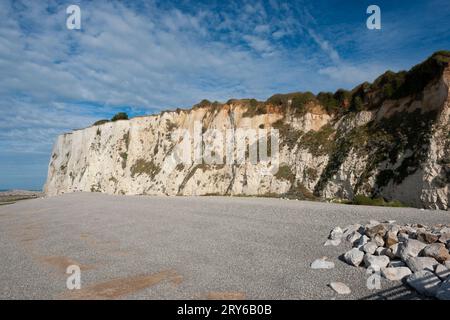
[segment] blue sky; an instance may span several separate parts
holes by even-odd
[[[317,0],[313,1],[168,1],[19,1],[0,0],[0,164],[0,189],[19,188],[40,189],[45,181],[51,149],[58,134],[86,126],[101,118],[109,118],[118,111],[126,111],[132,115],[147,114],[178,107],[188,107],[204,99],[223,101],[233,98],[254,97],[263,100],[275,93],[298,91],[334,91],[339,88],[350,89],[362,81],[370,81],[388,69],[395,70],[408,69],[437,50],[450,49],[450,0],[412,1]],[[82,12],[82,29],[78,31],[66,29],[66,6],[78,3]],[[382,30],[366,29],[366,9],[371,3],[380,6],[382,14]]]

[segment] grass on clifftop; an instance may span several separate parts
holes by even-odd
[[[420,94],[426,86],[439,78],[443,71],[450,63],[450,51],[437,51],[423,62],[415,66],[408,71],[398,71],[400,72],[387,71],[376,79],[373,83],[364,82],[350,91],[339,89],[335,93],[323,92],[315,95],[310,92],[298,92],[283,94],[276,94],[267,99],[266,103],[282,106],[288,109],[289,103],[296,114],[302,114],[305,110],[305,105],[309,102],[314,102],[324,107],[328,114],[335,114],[349,111],[356,112],[378,108],[385,99],[400,99],[409,96],[415,97],[420,95]]]
[[[112,120],[103,119],[99,120],[95,122],[94,122],[93,126],[101,125],[110,122],[114,122],[120,120],[128,120],[129,118],[127,113],[123,112],[118,112],[120,113],[116,113],[111,119]]]
[[[325,109],[328,114],[339,114],[347,112],[357,112],[363,110],[367,110],[379,107],[382,102],[387,99],[399,99],[408,96],[416,96],[421,93],[425,86],[437,79],[450,62],[450,51],[442,50],[434,53],[426,60],[407,71],[392,72],[388,70],[377,78],[372,84],[367,82],[357,86],[351,91],[340,89],[335,92],[321,92],[316,95],[310,92],[297,92],[282,94],[275,94],[263,102],[258,101],[254,99],[231,99],[227,101],[227,104],[238,102],[249,106],[244,115],[246,117],[267,113],[266,105],[270,104],[287,108],[290,106],[296,115],[302,115],[305,111],[305,107],[310,101],[319,104]],[[201,107],[219,108],[225,104],[216,101],[212,102],[205,99],[191,108],[194,109]],[[123,112],[119,112],[109,120],[104,119],[95,122],[94,125],[100,125],[111,121],[124,120],[128,119],[128,115]],[[178,113],[183,109],[174,110]]]
[[[450,51],[438,51],[426,60],[410,69],[409,71],[401,71],[396,73],[391,71],[386,72],[380,76],[368,87],[368,91],[378,91],[382,99],[400,99],[410,95],[414,96],[422,92],[426,85],[435,80],[441,75],[444,69],[450,62]]]

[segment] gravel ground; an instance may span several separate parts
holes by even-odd
[[[76,193],[56,197],[28,200],[0,207],[0,299],[222,299],[401,299],[420,298],[400,283],[383,281],[381,290],[367,290],[365,269],[348,266],[338,258],[346,249],[345,245],[324,248],[323,244],[333,227],[366,222],[370,219],[395,220],[399,223],[421,223],[429,225],[450,222],[450,213],[445,211],[431,211],[408,208],[368,207],[262,198],[114,196],[94,193]],[[66,288],[66,267],[73,264],[80,265],[82,289],[71,291]],[[327,255],[337,265],[333,270],[311,270],[310,262]],[[334,281],[345,282],[353,292],[346,296],[339,296],[326,285]]]

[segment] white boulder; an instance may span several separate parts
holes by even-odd
[[[323,257],[319,259],[317,259],[313,262],[312,262],[310,267],[313,269],[331,269],[335,267],[335,265],[333,262],[325,260],[327,259],[327,257]]]
[[[375,241],[371,241],[366,244],[362,246],[362,250],[366,253],[373,255],[377,249],[378,247],[377,243],[373,242]]]
[[[357,248],[353,248],[345,253],[344,256],[344,260],[349,264],[355,266],[359,266],[363,260],[364,256],[364,252]]]
[[[400,258],[404,261],[411,257],[417,257],[422,250],[426,247],[426,244],[414,239],[408,239],[408,240],[402,243],[400,243],[398,251],[399,253]]]
[[[387,267],[389,268],[385,268],[381,269],[381,272],[384,277],[389,280],[394,281],[400,281],[411,274],[411,270],[407,267]]]
[[[364,261],[365,265],[367,268],[371,268],[375,270],[380,270],[388,265],[390,261],[389,257],[383,255],[381,256],[376,256],[369,254],[365,254],[364,257]]]
[[[427,270],[433,272],[435,267],[438,263],[434,258],[428,257],[411,257],[405,260],[407,265],[413,272],[417,272],[423,270]]]
[[[345,284],[341,282],[333,282],[328,285],[333,289],[333,290],[339,294],[346,295],[351,293],[351,291],[349,287]]]
[[[335,227],[330,233],[329,238],[330,240],[334,240],[341,239],[343,235],[343,230],[338,226],[339,227]]]

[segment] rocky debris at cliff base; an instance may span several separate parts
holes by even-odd
[[[445,244],[441,243],[432,243],[424,248],[423,250],[423,254],[424,256],[433,258],[442,263],[443,262],[449,260],[450,260],[450,255],[448,250],[447,249]]]
[[[415,272],[423,270],[427,270],[433,272],[434,272],[435,268],[439,263],[433,258],[427,257],[411,257],[404,260],[404,261],[411,270],[411,271]]]
[[[344,253],[342,257],[347,264],[355,267],[363,266],[391,281],[402,281],[422,295],[443,300],[450,300],[450,241],[450,226],[442,224],[427,226],[420,224],[412,224],[400,225],[393,221],[380,222],[372,220],[366,225],[355,224],[342,228],[338,226],[331,231],[327,241],[328,245],[332,244],[336,246],[346,242],[354,247]],[[311,268],[330,268],[333,263],[321,257],[312,263]],[[346,294],[345,285],[339,282],[333,282],[328,285],[339,294]]]
[[[389,267],[387,268],[382,268],[381,271],[382,275],[387,279],[393,281],[399,281],[412,274],[411,270],[407,267]]]
[[[364,252],[358,249],[358,248],[354,248],[344,254],[344,259],[347,263],[352,265],[355,266],[359,266],[363,260],[364,256]]]

